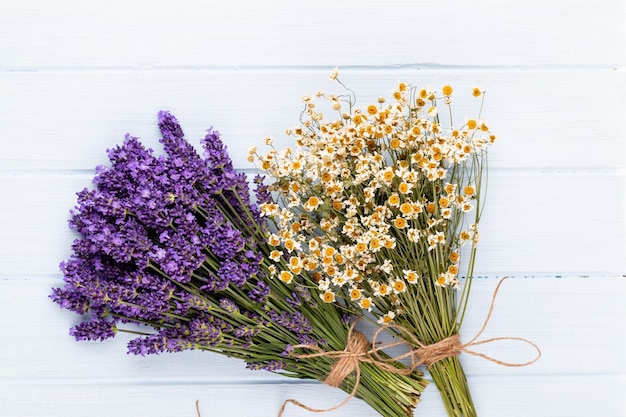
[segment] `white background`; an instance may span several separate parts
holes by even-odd
[[[625,200],[626,146],[626,17],[624,0],[568,1],[352,1],[90,1],[0,0],[0,416],[196,416],[195,401],[199,399],[202,416],[275,416],[283,400],[292,396],[315,407],[333,406],[346,396],[341,392],[313,382],[293,381],[264,372],[247,371],[241,362],[206,353],[190,352],[145,358],[126,355],[123,335],[107,343],[76,343],[67,331],[78,319],[47,299],[51,287],[61,285],[58,263],[69,256],[73,236],[66,224],[78,190],[89,185],[95,165],[107,163],[105,150],[121,142],[126,131],[157,147],[156,113],[162,109],[171,110],[181,122],[188,138],[196,144],[210,125],[220,131],[239,169],[254,168],[244,160],[247,149],[268,134],[286,146],[283,129],[297,124],[302,95],[332,88],[327,76],[338,65],[342,80],[356,91],[363,103],[390,92],[399,81],[436,88],[452,83],[459,98],[459,113],[473,109],[460,97],[476,84],[488,91],[484,115],[500,139],[490,152],[489,194],[482,229],[475,288],[463,334],[471,337],[481,324],[498,278],[507,274],[486,336],[517,336],[534,340],[544,352],[540,362],[525,368],[505,368],[474,357],[462,356],[480,417],[626,417],[626,336],[626,204]],[[436,388],[429,386],[415,416],[445,417]],[[505,360],[526,360],[533,353],[517,345],[485,348]],[[329,416],[375,416],[362,402],[355,400]],[[290,406],[286,417],[310,415]]]

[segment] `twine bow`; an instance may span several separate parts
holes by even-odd
[[[385,362],[397,361],[410,358],[409,368],[414,369],[423,364],[428,368],[440,360],[457,356],[461,353],[465,353],[480,357],[502,366],[513,367],[521,367],[533,364],[541,357],[541,352],[538,346],[529,340],[517,337],[498,337],[481,340],[477,340],[485,330],[491,318],[498,292],[502,284],[509,277],[503,277],[495,288],[487,315],[480,330],[469,342],[462,345],[459,334],[454,334],[440,341],[427,345],[423,343],[406,328],[398,325],[390,324],[380,328],[374,333],[372,340],[373,348],[369,354],[378,361]],[[537,351],[537,355],[531,360],[526,362],[506,362],[470,349],[471,347],[504,340],[516,340],[530,345]],[[380,333],[389,329],[397,329],[406,336],[404,340],[385,344],[375,347],[379,344],[377,340]],[[387,359],[379,357],[378,351],[397,346],[408,346],[409,352]],[[411,349],[411,345],[418,346]]]
[[[414,370],[396,368],[384,362],[380,362],[370,356],[373,351],[368,348],[372,345],[361,332],[355,330],[356,320],[349,328],[347,337],[347,341],[345,349],[341,351],[334,351],[328,352],[315,345],[304,344],[292,346],[290,356],[301,359],[320,357],[325,357],[337,359],[331,368],[330,372],[324,381],[325,384],[334,387],[338,387],[348,375],[355,371],[355,380],[353,390],[346,399],[339,404],[333,407],[324,409],[316,409],[308,406],[294,399],[288,399],[284,401],[279,412],[278,417],[282,416],[287,404],[291,403],[308,411],[317,413],[333,411],[342,407],[346,404],[354,397],[359,386],[361,373],[360,366],[361,362],[374,363],[383,369],[399,371],[410,373]],[[317,352],[308,354],[297,354],[292,351],[299,348],[306,348]]]
[[[541,351],[536,344],[526,339],[517,337],[500,337],[478,340],[488,325],[492,314],[497,294],[502,283],[508,277],[504,277],[499,282],[494,291],[488,313],[479,332],[466,344],[461,343],[459,334],[455,334],[433,344],[424,344],[405,327],[391,324],[379,328],[374,334],[371,344],[363,334],[355,330],[356,320],[349,328],[347,338],[346,348],[341,351],[325,351],[316,345],[303,344],[292,346],[291,356],[301,359],[319,357],[325,357],[337,359],[324,383],[333,387],[338,387],[349,374],[355,372],[355,380],[353,389],[347,398],[339,404],[331,408],[321,409],[312,408],[294,399],[288,399],[284,401],[277,417],[282,417],[287,404],[291,403],[308,411],[317,413],[333,411],[342,407],[354,397],[359,386],[361,373],[360,368],[360,363],[371,363],[388,372],[404,375],[409,375],[420,365],[424,364],[428,368],[440,360],[457,356],[461,353],[466,353],[483,358],[502,366],[513,367],[527,366],[536,362],[541,356]],[[501,340],[517,340],[528,344],[535,348],[537,355],[530,361],[519,363],[506,362],[470,349],[472,347]],[[383,344],[377,341],[381,332],[389,329],[395,329],[408,336],[409,341],[405,340]],[[408,352],[391,358],[382,358],[379,352],[395,346],[404,346],[408,348]],[[410,363],[407,368],[398,368],[390,363],[410,358]],[[308,354],[297,354],[292,351],[298,348],[306,348],[316,352]]]

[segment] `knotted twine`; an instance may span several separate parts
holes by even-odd
[[[359,386],[361,372],[360,363],[371,363],[383,370],[400,375],[409,375],[419,366],[423,364],[428,368],[438,361],[465,353],[480,357],[502,366],[513,367],[529,366],[541,358],[541,351],[536,344],[526,339],[517,337],[498,337],[481,340],[477,340],[485,330],[491,318],[497,294],[503,281],[509,277],[504,277],[499,281],[493,294],[489,310],[481,328],[478,332],[469,342],[462,345],[459,334],[452,335],[440,341],[430,344],[424,344],[405,327],[391,324],[381,327],[374,333],[371,344],[363,334],[355,330],[356,320],[348,329],[346,348],[341,351],[324,351],[318,345],[303,344],[293,346],[290,351],[290,356],[301,359],[320,357],[326,357],[338,360],[333,365],[329,374],[323,382],[331,387],[338,387],[348,375],[355,372],[355,380],[353,389],[347,398],[339,404],[331,408],[317,409],[308,406],[294,399],[288,399],[284,401],[277,417],[282,417],[288,402],[309,411],[319,413],[332,411],[341,408],[354,397]],[[506,362],[476,351],[470,350],[471,347],[502,340],[514,340],[529,344],[537,350],[537,355],[530,361],[519,363]],[[406,341],[399,341],[379,345],[378,338],[381,332],[390,329],[395,329],[407,335],[412,344]],[[396,346],[404,346],[408,348],[408,352],[391,358],[381,358],[379,351]],[[410,364],[405,368],[398,368],[390,363],[410,358]],[[308,354],[297,354],[292,351],[298,348],[305,348],[316,352]],[[415,349],[411,346],[420,346]]]

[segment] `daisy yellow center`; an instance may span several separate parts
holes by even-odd
[[[407,223],[405,219],[400,217],[398,218],[396,218],[394,222],[395,226],[400,229],[405,228],[407,225]]]
[[[292,273],[288,271],[281,271],[280,275],[280,279],[284,282],[288,284],[289,283],[292,281],[293,277]]]
[[[400,210],[403,214],[407,215],[413,212],[413,206],[411,203],[407,202],[405,203],[404,203],[400,206]]]
[[[408,282],[415,282],[417,279],[417,274],[414,272],[409,272],[406,274],[406,278]]]

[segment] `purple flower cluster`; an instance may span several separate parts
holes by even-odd
[[[247,364],[247,368],[253,370],[266,370],[272,372],[276,372],[282,370],[286,368],[285,362],[278,360],[271,360],[266,362],[250,362]]]
[[[278,313],[275,311],[270,311],[268,314],[272,322],[288,330],[297,335],[299,343],[304,344],[311,344],[315,346],[316,342],[312,337],[313,329],[309,322],[300,311],[289,312],[285,311]]]
[[[268,185],[264,184],[264,176],[257,175],[254,179],[254,184],[256,184],[255,193],[256,198],[259,205],[265,203],[269,203],[273,201],[271,193]]]
[[[316,309],[318,305],[317,301],[312,296],[309,289],[301,283],[296,282],[293,287],[293,292],[289,295],[285,295],[285,300],[292,308],[296,310],[300,309],[303,304],[311,308]]]
[[[273,310],[267,303],[272,288],[265,274],[263,250],[267,228],[255,205],[251,204],[246,176],[236,172],[217,131],[210,129],[202,142],[205,154],[201,155],[185,140],[179,122],[169,112],[159,112],[159,123],[165,155],[155,156],[153,150],[145,148],[137,138],[127,135],[123,144],[107,152],[112,165],[97,167],[93,188],[80,191],[68,225],[81,236],[72,243],[73,255],[61,264],[65,284],[63,288],[54,288],[50,297],[63,308],[82,314],[86,320],[69,331],[78,340],[103,340],[115,336],[120,323],[138,323],[152,327],[152,332],[129,342],[129,353],[141,355],[190,349],[220,349],[228,354],[228,347],[239,347],[232,352],[268,341],[263,338],[264,330],[279,325],[283,334],[292,335],[284,343],[313,340],[311,326],[302,313]],[[267,188],[257,181],[257,198],[270,198]],[[264,369],[282,369],[282,364],[271,360],[258,366]],[[255,363],[254,356],[238,353],[239,357]],[[275,346],[276,358],[285,346]]]

